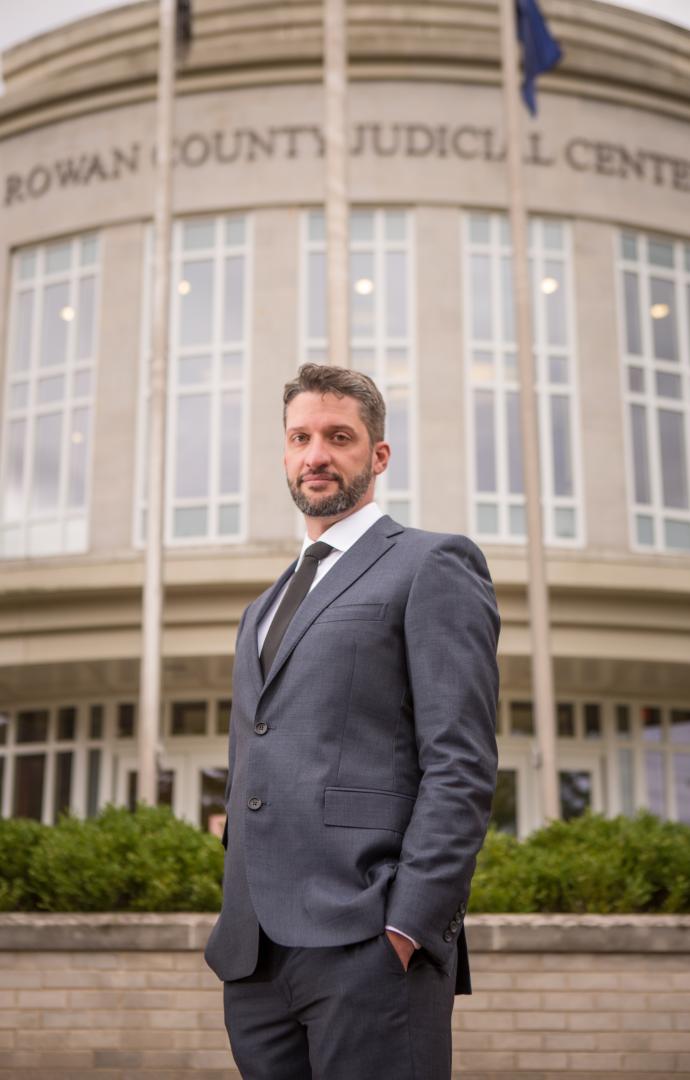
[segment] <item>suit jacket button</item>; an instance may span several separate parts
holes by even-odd
[[[459,923],[462,921],[463,913],[461,910],[457,910],[453,918]]]
[[[446,930],[443,934],[443,940],[446,942],[451,942],[453,939],[453,935],[450,930]]]
[[[249,809],[255,811],[260,809],[263,804],[261,799],[257,797],[251,797],[248,801],[247,805]]]
[[[264,735],[268,730],[268,724],[262,721],[258,721],[254,726],[254,730],[257,735]]]
[[[454,919],[450,922],[449,926],[450,930],[454,933],[458,930],[460,923]]]

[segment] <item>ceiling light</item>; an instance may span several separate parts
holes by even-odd
[[[364,277],[357,280],[354,285],[354,289],[357,294],[363,296],[370,295],[374,289],[374,284],[372,280]]]
[[[71,436],[71,441],[76,444],[81,444],[84,440],[84,434],[78,431],[74,431]]]
[[[178,293],[183,296],[189,294],[191,290],[191,285],[189,281],[182,279],[178,284]]]
[[[670,311],[669,305],[664,303],[656,303],[651,306],[650,311],[651,317],[654,319],[662,319],[668,316]]]
[[[68,305],[63,307],[60,311],[60,316],[64,321],[69,322],[73,320],[75,316],[75,309]]]
[[[542,279],[541,287],[542,292],[547,295],[551,295],[557,291],[559,287],[559,282],[554,277],[546,277]]]

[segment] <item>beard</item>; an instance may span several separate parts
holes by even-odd
[[[330,517],[345,513],[353,508],[366,492],[371,482],[374,470],[369,464],[348,484],[336,473],[325,470],[319,475],[337,482],[339,490],[329,495],[309,497],[301,488],[302,479],[293,482],[287,480],[290,493],[296,506],[304,515],[312,517]]]

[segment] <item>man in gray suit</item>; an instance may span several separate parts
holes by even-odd
[[[451,1074],[450,1022],[454,992],[471,993],[463,923],[476,856],[485,835],[496,778],[495,714],[498,685],[496,654],[499,620],[490,576],[480,550],[465,537],[404,528],[380,512],[374,501],[375,478],[386,470],[391,448],[384,440],[385,405],[372,380],[348,369],[308,364],[284,390],[285,466],[290,493],[305,518],[306,534],[300,558],[244,612],[238,629],[231,714],[223,907],[207,945],[206,960],[224,983],[225,1018],[233,1054],[244,1080],[448,1080]]]

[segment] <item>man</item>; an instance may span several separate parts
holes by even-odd
[[[238,630],[231,719],[223,908],[207,945],[206,960],[224,982],[226,1024],[235,1060],[244,1080],[446,1080],[451,1076],[450,1022],[454,992],[470,993],[463,921],[476,857],[487,826],[496,773],[495,714],[498,685],[496,655],[499,620],[489,573],[480,551],[467,538],[404,528],[382,514],[373,500],[376,477],[385,471],[391,451],[384,439],[385,405],[373,381],[344,368],[307,364],[284,391],[285,467],[290,493],[305,518],[306,534],[300,559],[245,611]]]

